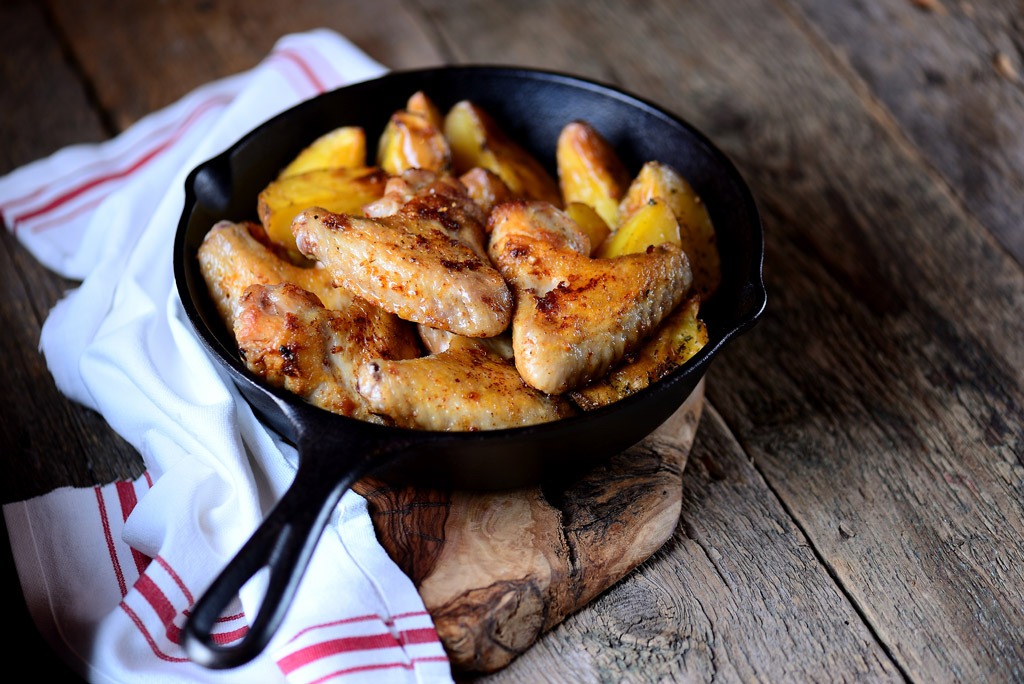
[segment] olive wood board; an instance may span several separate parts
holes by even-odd
[[[506,492],[484,493],[387,486],[370,478],[360,481],[354,489],[366,497],[376,533],[385,550],[417,586],[455,670],[489,672],[501,669],[533,644],[538,637],[600,594],[653,554],[671,537],[680,516],[682,497],[681,477],[703,408],[704,384],[703,379],[681,407],[660,427],[640,443],[606,461],[570,483],[550,483]]]

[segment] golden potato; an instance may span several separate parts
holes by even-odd
[[[564,211],[587,235],[590,240],[592,255],[610,234],[610,229],[604,219],[589,205],[582,202],[569,202]]]
[[[707,328],[698,317],[700,302],[700,295],[693,295],[684,300],[639,350],[606,376],[581,389],[570,393],[570,397],[581,409],[590,410],[612,403],[643,389],[662,378],[694,356],[708,341]]]
[[[674,214],[666,201],[660,198],[652,198],[649,202],[637,211],[621,226],[601,243],[594,255],[600,258],[609,258],[625,254],[645,252],[648,247],[669,243],[681,246],[680,226]]]
[[[393,114],[385,128],[378,145],[377,164],[387,173],[397,175],[409,169],[423,169],[440,173],[448,171],[451,165],[451,155],[447,141],[439,128],[434,127],[426,117],[418,113],[403,110]]]
[[[343,126],[321,136],[307,147],[290,163],[281,172],[278,178],[284,178],[319,169],[361,167],[366,166],[366,143],[365,134],[362,128],[353,126]]]
[[[443,130],[444,121],[440,111],[434,102],[422,91],[417,91],[407,100],[406,110],[413,113],[419,114],[427,119],[430,124],[439,131]]]
[[[359,214],[361,206],[382,197],[388,176],[380,169],[372,167],[354,167],[350,168],[319,169],[273,181],[258,196],[257,213],[270,240],[286,249],[289,255],[295,258],[300,258],[291,229],[291,222],[298,213],[312,206],[319,206],[335,213]]]
[[[444,132],[451,149],[454,169],[457,174],[462,174],[475,167],[481,167],[497,174],[515,196],[546,201],[558,207],[562,205],[560,192],[556,181],[540,163],[504,133],[489,114],[476,105],[468,101],[462,101],[453,106],[445,117]]]
[[[612,147],[591,124],[581,121],[575,121],[565,126],[560,133],[556,147],[557,174],[564,203],[581,202],[595,209],[609,226],[617,225],[618,205],[630,182],[628,172]]]
[[[654,198],[663,198],[675,214],[680,226],[681,246],[690,259],[694,277],[694,289],[707,299],[719,286],[721,279],[721,266],[716,234],[706,207],[687,181],[671,166],[657,162],[647,162],[628,189],[619,206],[620,222],[626,221]]]

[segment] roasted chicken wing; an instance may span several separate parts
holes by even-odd
[[[591,410],[616,402],[649,386],[681,366],[703,348],[708,342],[707,328],[698,317],[700,296],[691,294],[660,325],[638,350],[626,356],[623,362],[601,378],[569,394],[576,405],[585,410]]]
[[[396,361],[376,360],[362,366],[357,373],[357,390],[373,411],[386,417],[395,424],[411,428],[446,431],[491,430],[547,422],[571,415],[575,410],[566,398],[546,395],[527,385],[512,364],[490,350],[485,341],[452,335],[444,351],[420,358]]]
[[[379,317],[368,316],[359,306],[338,310],[327,310],[316,296],[291,282],[272,285],[253,285],[245,289],[234,307],[234,331],[240,352],[249,370],[263,377],[271,384],[294,392],[312,404],[336,413],[373,422],[383,422],[355,389],[356,369],[372,359],[381,361],[416,357],[420,352],[411,326],[405,325],[397,329]]]
[[[674,309],[691,288],[692,276],[686,255],[675,244],[650,247],[645,253],[624,255],[609,259],[591,259],[589,239],[566,215],[545,202],[516,201],[497,206],[490,215],[490,256],[512,288],[515,299],[515,316],[512,324],[515,364],[525,382],[548,394],[561,394],[599,377],[634,348]]]
[[[510,291],[483,251],[484,228],[480,220],[483,212],[466,193],[457,179],[446,177],[425,181],[424,171],[412,171],[405,194],[393,188],[390,195],[397,207],[393,214],[375,210],[377,216],[363,217],[332,213],[315,207],[298,214],[291,227],[300,252],[321,262],[332,275],[334,283],[407,320],[471,337],[486,337],[501,334],[511,319],[512,298]]]
[[[366,306],[365,302],[359,300],[347,291],[334,287],[329,272],[319,268],[305,268],[294,265],[280,256],[271,247],[260,224],[220,221],[210,229],[198,251],[200,269],[220,316],[230,330],[233,326],[233,313],[235,305],[247,287],[254,284],[274,284],[286,281],[294,283],[315,294],[327,308],[342,310],[354,305]],[[380,310],[380,316],[392,316]]]
[[[411,169],[388,179],[382,197],[362,207],[363,216],[370,218],[381,218],[394,215],[415,201],[408,211],[422,211],[424,203],[437,203],[440,195],[441,207],[445,201],[449,205],[442,213],[450,213],[448,230],[460,231],[457,238],[482,257],[486,257],[485,233],[475,228],[478,223],[481,228],[486,224],[487,214],[473,198],[467,187],[452,176],[442,175],[424,169]]]

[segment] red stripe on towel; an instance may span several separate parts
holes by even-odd
[[[432,627],[400,632],[398,640],[389,633],[345,637],[326,641],[302,648],[278,660],[278,666],[285,675],[311,662],[342,653],[398,647],[407,644],[432,643],[440,641]]]
[[[274,54],[285,58],[295,63],[317,91],[319,94],[327,90],[325,86],[309,63],[297,52],[288,48],[277,50]]]
[[[138,500],[136,492],[134,487],[134,483],[126,481],[117,481],[115,486],[118,496],[124,522],[126,521],[136,505]],[[131,548],[132,556],[139,574],[142,575],[152,559],[134,548]]]
[[[165,559],[158,555],[155,559],[158,563],[168,574],[180,589],[188,604],[191,606],[194,602],[193,596],[178,574],[173,570]]]
[[[105,503],[103,499],[101,487],[97,486],[94,489],[96,494],[100,517],[105,539],[113,568],[122,597],[127,594],[127,588],[122,570],[118,559]]]
[[[157,657],[164,661],[178,663],[189,662],[188,658],[171,656],[163,652],[156,643],[137,614],[123,602],[119,604],[122,609],[129,617],[143,636],[146,642]]]
[[[12,223],[24,222],[49,213],[86,192],[100,185],[129,176],[175,144],[201,116],[212,108],[228,104],[234,97],[223,95],[216,95],[204,101],[190,113],[168,138],[122,169],[91,178],[55,198],[46,204],[12,218]]]

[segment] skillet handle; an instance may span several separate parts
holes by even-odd
[[[195,604],[183,630],[183,643],[188,657],[197,664],[214,669],[232,668],[249,662],[263,650],[283,620],[322,532],[333,510],[344,492],[365,470],[365,460],[355,462],[356,467],[340,476],[335,472],[327,473],[318,464],[323,459],[310,459],[306,468],[301,460],[294,480],[284,495],[241,549]],[[269,569],[268,587],[246,635],[236,643],[228,645],[218,644],[212,632],[217,620],[245,583],[264,567]]]

